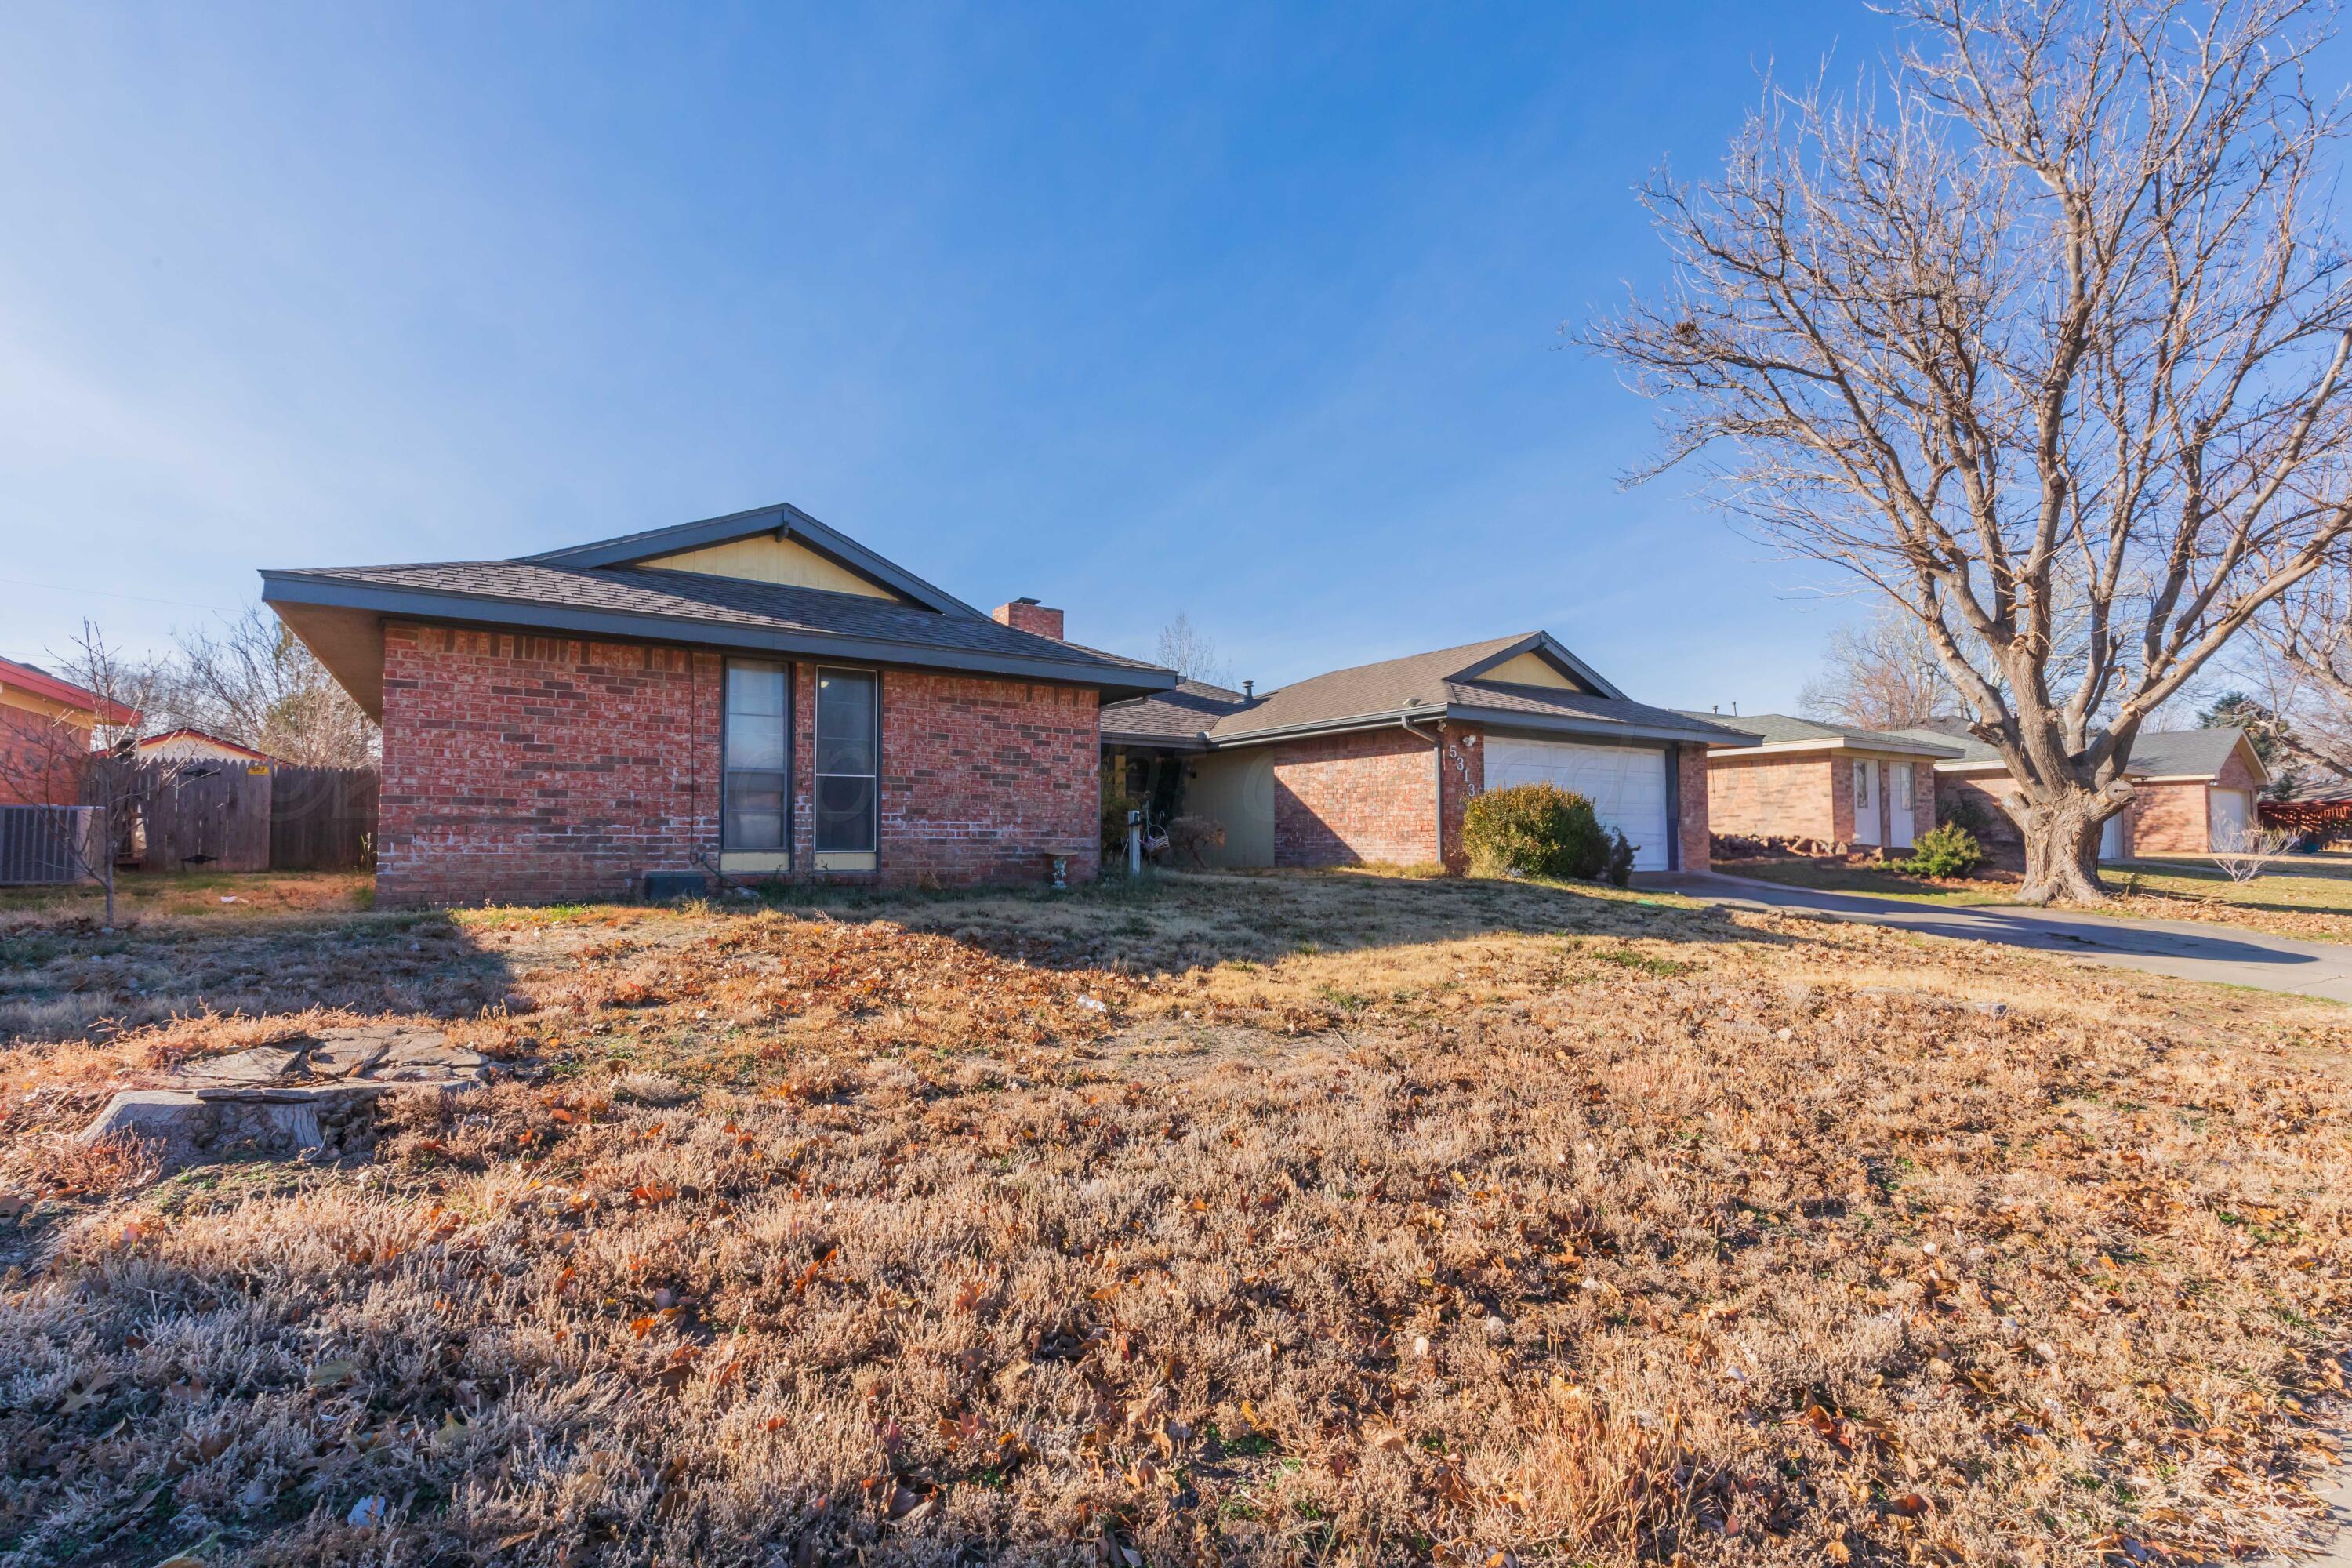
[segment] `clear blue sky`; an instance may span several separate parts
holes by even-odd
[[[1819,568],[1770,559],[1672,479],[1627,493],[1618,476],[1649,445],[1649,411],[1559,331],[1661,275],[1662,256],[1632,193],[1654,163],[1711,169],[1768,60],[1806,72],[1834,49],[1842,72],[1876,51],[1880,23],[1850,2],[1828,5],[824,7],[12,5],[0,19],[0,653],[40,658],[88,616],[135,647],[255,595],[257,567],[504,556],[788,499],[973,603],[1030,594],[1066,608],[1074,638],[1142,655],[1181,610],[1264,687],[1335,666],[1543,626],[1645,700],[1787,708],[1832,625],[1863,613]]]

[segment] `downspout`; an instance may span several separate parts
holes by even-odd
[[[1444,867],[1444,820],[1443,801],[1444,781],[1444,743],[1441,733],[1433,737],[1414,727],[1414,720],[1409,715],[1400,715],[1399,723],[1408,733],[1430,742],[1433,748],[1433,836],[1437,862]]]

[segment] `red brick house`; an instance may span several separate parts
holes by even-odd
[[[79,803],[86,764],[92,752],[96,728],[102,718],[109,726],[136,724],[138,713],[30,665],[0,658],[0,805],[71,805]]]
[[[1828,852],[1906,849],[1936,823],[1936,764],[1962,755],[1955,742],[1836,725],[1778,714],[1764,714],[1716,721],[1752,733],[1752,742],[1714,749],[1706,758],[1709,819],[1715,833],[1756,838],[1809,841]]]
[[[1223,825],[1226,842],[1211,861],[1234,867],[1326,867],[1368,863],[1463,867],[1460,826],[1465,803],[1486,788],[1548,781],[1591,797],[1603,824],[1620,828],[1636,847],[1637,870],[1706,869],[1709,858],[1706,748],[1748,739],[1725,724],[1634,702],[1546,633],[1534,632],[1323,674],[1263,695],[1189,682],[1171,691],[1106,707],[1101,717],[1106,775],[1113,789]]]
[[[2189,731],[2145,732],[2137,736],[2125,771],[2135,795],[2130,807],[2104,825],[2100,858],[2122,861],[2140,856],[2209,854],[2231,846],[2234,838],[2257,824],[2257,796],[2273,780],[2242,729],[2219,727]],[[2022,864],[2022,846],[2001,800],[2015,795],[2015,787],[1995,749],[1956,724],[1901,731],[1958,748],[1961,755],[1936,763],[1938,810],[1971,815],[1986,831],[1987,847],[2000,864]]]
[[[1097,706],[1171,688],[1170,672],[1064,641],[1062,613],[1023,599],[984,615],[791,506],[779,506],[510,560],[264,573],[265,598],[383,730],[383,778],[377,845],[379,897],[391,903],[606,898],[699,886],[707,875],[942,884],[1043,879],[1058,854],[1074,878],[1094,873],[1098,838]]]

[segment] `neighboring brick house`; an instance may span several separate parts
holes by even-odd
[[[29,665],[0,658],[0,805],[73,805],[79,803],[98,724],[102,716],[108,726],[136,724],[139,715],[83,688]]]
[[[2135,792],[2130,807],[2105,824],[2099,855],[2102,860],[2124,860],[2140,856],[2210,854],[2225,847],[2257,822],[2257,796],[2273,780],[2244,731],[2232,726],[2189,731],[2144,732],[2137,737],[2124,773]],[[1960,748],[1960,756],[1937,763],[1938,809],[1948,816],[1956,811],[1976,821],[1997,864],[2022,865],[2022,842],[2003,802],[2016,797],[2016,788],[1996,750],[1955,723],[1901,731]]]
[[[1226,843],[1210,860],[1232,867],[1326,867],[1371,863],[1464,867],[1460,822],[1467,802],[1486,788],[1533,782],[1552,782],[1592,798],[1601,820],[1627,833],[1640,870],[1706,869],[1709,858],[1706,748],[1748,739],[1726,725],[1632,701],[1549,635],[1538,631],[1328,673],[1262,695],[1189,682],[1172,691],[1105,708],[1102,718],[1105,772],[1114,787],[1223,825]]]
[[[1962,754],[1954,742],[1820,722],[1776,713],[1709,720],[1751,732],[1756,739],[1747,745],[1715,748],[1707,757],[1708,818],[1716,834],[1808,842],[1826,852],[1905,849],[1936,823],[1936,763]]]
[[[264,573],[265,598],[383,730],[383,779],[377,842],[379,898],[392,903],[607,898],[694,885],[705,876],[948,884],[1043,879],[1057,854],[1076,879],[1094,874],[1099,837],[1097,705],[1172,687],[1169,671],[1063,641],[1062,613],[1024,599],[984,615],[788,505],[506,561]]]

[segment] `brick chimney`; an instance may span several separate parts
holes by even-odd
[[[1044,606],[1034,597],[1022,597],[1000,606],[993,611],[993,618],[999,623],[1018,630],[1059,640],[1064,637],[1065,614],[1059,609]]]

